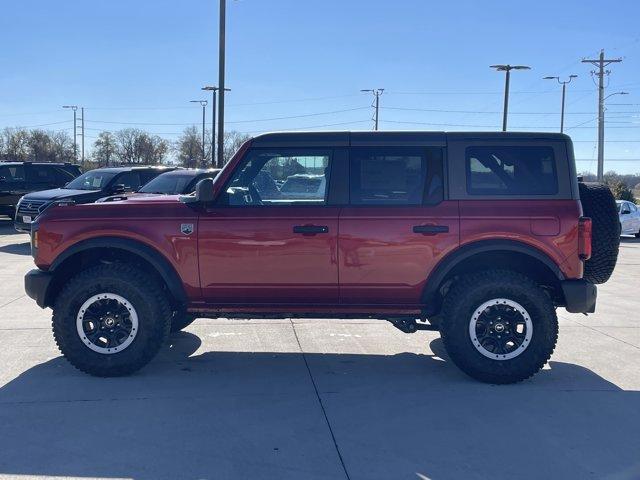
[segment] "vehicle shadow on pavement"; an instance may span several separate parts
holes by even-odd
[[[620,242],[623,244],[640,244],[640,238],[632,237],[620,237]]]
[[[20,233],[16,231],[14,227],[13,220],[8,217],[0,217],[0,235],[1,235],[11,234],[16,235]]]
[[[510,386],[485,385],[466,378],[448,360],[439,339],[431,342],[432,355],[407,353],[387,355],[217,351],[197,354],[202,341],[194,334],[183,332],[171,337],[171,344],[147,367],[132,377],[100,379],[77,372],[60,357],[35,366],[0,388],[0,474],[150,479],[277,479],[346,478],[336,450],[336,444],[351,479],[389,479],[412,478],[447,479],[640,478],[640,392],[623,390],[584,367],[555,361],[531,380]]]
[[[31,251],[30,242],[23,243],[15,243],[4,245],[0,245],[0,253],[5,253],[17,255],[30,255]]]

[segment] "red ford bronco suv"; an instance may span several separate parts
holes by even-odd
[[[97,376],[129,375],[153,359],[170,334],[200,317],[251,318],[331,317],[385,319],[407,333],[423,329],[440,331],[450,359],[469,375],[484,382],[509,383],[526,379],[542,368],[553,352],[558,335],[557,306],[572,312],[594,312],[596,300],[596,286],[609,278],[617,259],[619,227],[614,199],[606,187],[578,182],[571,141],[566,135],[545,133],[321,132],[265,134],[246,142],[215,180],[202,180],[193,195],[135,198],[120,202],[76,205],[66,201],[48,208],[32,225],[32,253],[38,268],[25,275],[26,292],[42,307],[53,307],[53,334],[62,353],[78,369]]]

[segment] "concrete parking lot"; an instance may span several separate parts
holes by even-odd
[[[600,288],[598,313],[588,316],[560,312],[560,340],[549,366],[535,377],[518,385],[490,386],[470,380],[449,362],[437,333],[403,334],[385,322],[366,320],[225,321],[200,319],[184,332],[172,336],[170,345],[148,366],[131,378],[94,379],[73,369],[59,354],[50,331],[50,310],[40,310],[23,292],[23,274],[32,267],[27,236],[15,233],[8,220],[0,220],[0,478],[249,479],[592,479],[640,479],[640,240],[623,239],[618,266],[611,281]]]

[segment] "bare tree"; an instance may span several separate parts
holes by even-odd
[[[224,146],[224,153],[223,155],[225,164],[230,160],[237,151],[245,142],[251,138],[250,135],[243,133],[235,131],[225,131]]]
[[[64,131],[55,132],[36,129],[32,130],[17,129],[5,128],[0,134],[0,159],[18,161],[57,162],[66,162],[73,161],[73,148],[70,136]]]
[[[115,136],[117,147],[117,156],[122,163],[133,164],[156,164],[163,163],[169,150],[169,145],[167,141],[158,136],[152,135],[138,129],[131,128],[117,131]]]
[[[93,158],[98,166],[108,166],[114,163],[117,159],[117,154],[118,152],[116,138],[110,131],[102,131],[98,136],[98,137],[94,143]]]
[[[205,167],[206,165],[202,155],[202,143],[201,134],[195,126],[191,126],[186,128],[183,133],[174,144],[174,150],[180,165],[189,168]]]
[[[29,159],[29,135],[28,130],[11,128],[6,128],[1,132],[2,142],[2,150],[0,153],[0,157],[5,160],[21,161],[25,161]]]
[[[73,140],[67,132],[63,131],[59,131],[51,134],[51,142],[53,161],[67,162],[71,162],[75,161],[74,154]]]

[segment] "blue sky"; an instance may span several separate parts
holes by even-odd
[[[596,109],[597,92],[589,72],[593,67],[579,62],[583,56],[593,57],[604,47],[608,57],[624,57],[623,63],[612,65],[607,93],[623,90],[631,94],[609,98],[605,169],[640,173],[640,3],[636,1],[542,1],[532,2],[451,0],[445,3],[420,0],[371,1],[357,0],[228,0],[227,83],[233,91],[228,95],[227,128],[247,132],[294,129],[371,129],[371,97],[358,91],[364,88],[385,88],[380,116],[382,130],[488,130],[500,128],[504,76],[487,68],[492,63],[530,64],[532,71],[513,73],[509,129],[552,131],[559,129],[560,87],[542,76],[579,74],[568,90],[566,126],[575,143],[579,170],[595,170]],[[4,3],[0,21],[1,61],[0,78],[0,127],[46,125],[41,128],[72,130],[71,114],[59,107],[67,102],[86,106],[87,144],[103,129],[114,130],[134,125],[173,140],[189,123],[200,125],[200,110],[188,100],[203,98],[199,89],[204,83],[217,83],[217,0],[67,0],[61,1],[23,0]]]

